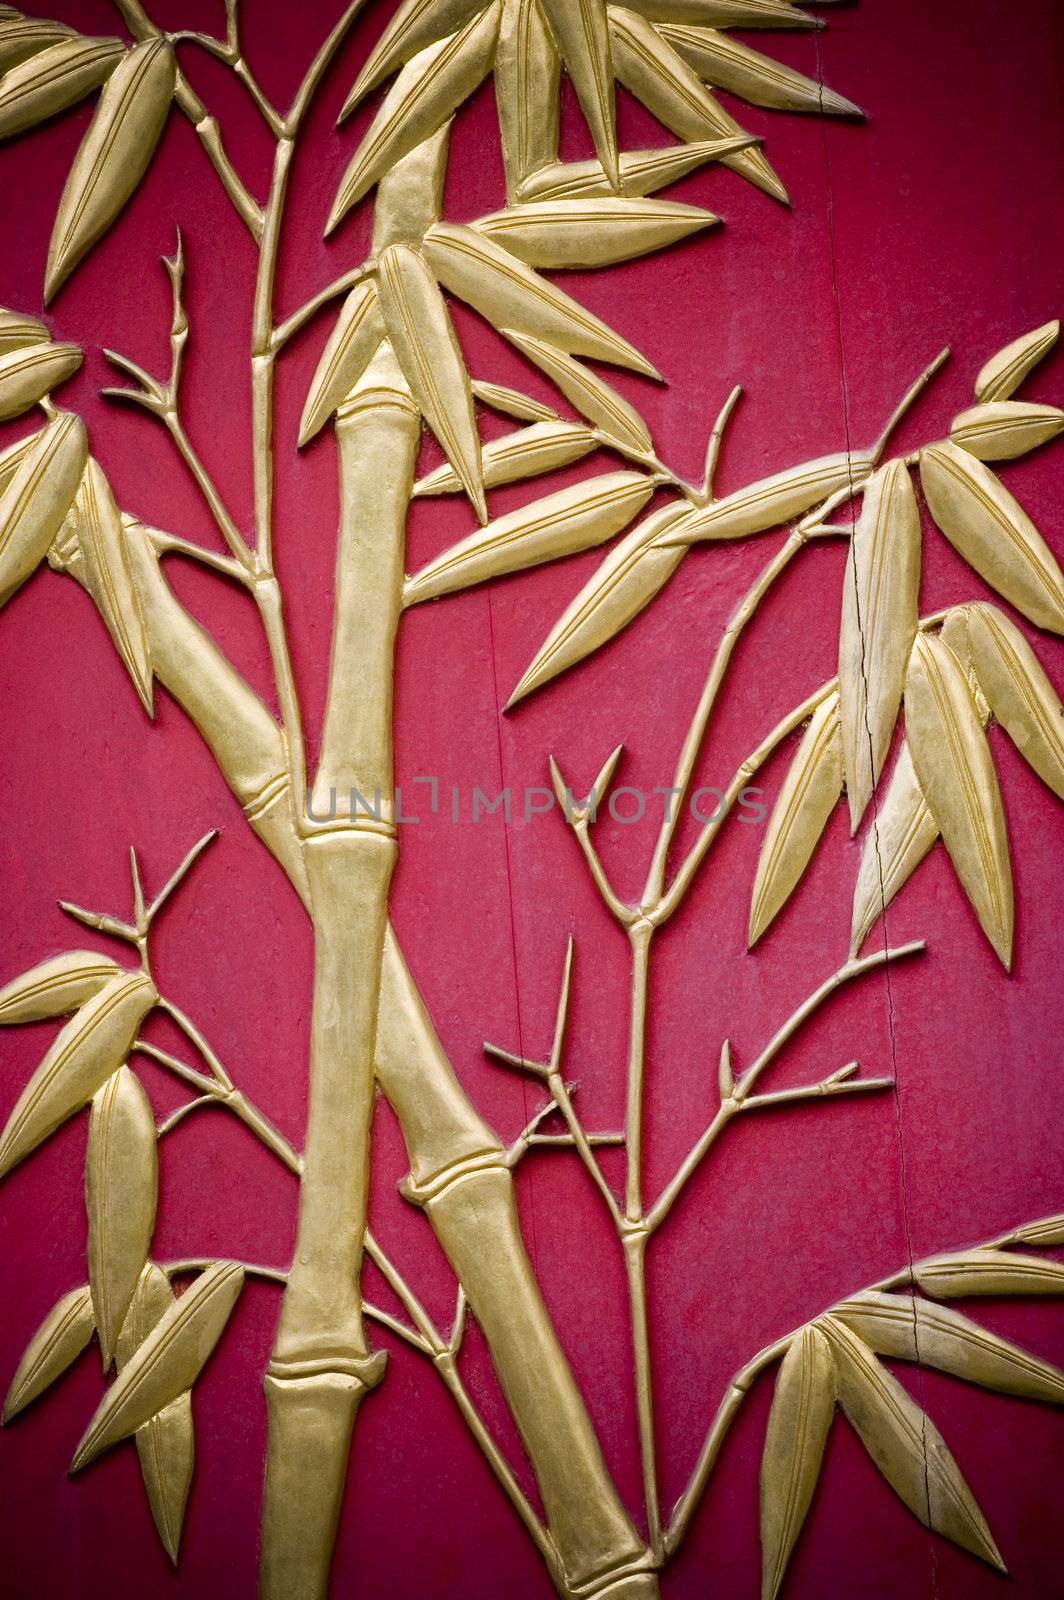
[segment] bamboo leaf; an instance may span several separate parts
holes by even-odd
[[[114,1358],[117,1337],[146,1263],[155,1223],[158,1194],[157,1138],[152,1108],[138,1078],[123,1064],[94,1095],[91,1106],[85,1173],[86,1206],[88,1221],[88,1268],[95,1323],[98,1331],[105,1372]]]
[[[489,442],[480,453],[484,487],[490,489],[563,467],[581,459],[598,447],[599,442],[586,427],[560,420],[536,423]],[[464,488],[453,467],[444,464],[419,481],[413,491],[413,498],[452,493]]]
[[[939,829],[915,772],[908,744],[903,742],[885,796],[874,815],[864,840],[852,911],[851,954],[856,956],[873,926],[938,839]]]
[[[975,380],[975,397],[981,404],[1008,399],[1019,387],[1032,370],[1055,347],[1061,325],[1054,319],[1003,347],[982,369]]]
[[[985,461],[1014,459],[1056,438],[1064,428],[1064,411],[1054,407],[1006,401],[980,405],[961,412],[952,421],[950,431],[950,440],[979,459]]]
[[[649,500],[655,488],[649,477],[637,472],[613,472],[577,483],[491,522],[444,553],[407,581],[404,603],[410,605],[601,544],[618,533]]]
[[[391,166],[380,180],[373,210],[372,255],[377,256],[390,245],[406,244],[417,250],[428,228],[441,219],[453,118]]]
[[[1064,1216],[1058,1215],[1042,1219],[1024,1226],[1018,1230],[1014,1236],[1014,1242],[1046,1248],[1051,1248],[1064,1244]]]
[[[121,1439],[135,1432],[148,1420],[191,1388],[217,1343],[243,1286],[244,1270],[237,1263],[221,1261],[206,1269],[180,1298],[170,1305],[130,1358],[100,1404],[74,1456],[70,1472],[79,1471]]]
[[[174,93],[177,67],[173,46],[164,37],[156,36],[131,48],[109,79],[65,184],[50,242],[44,290],[46,304],[93,245],[109,229],[135,191],[148,168],[163,131]]]
[[[53,44],[24,60],[7,72],[0,83],[0,140],[22,132],[74,105],[105,82],[126,54],[121,40],[110,38],[83,38],[75,36]]]
[[[0,356],[0,420],[8,420],[25,412],[74,374],[82,365],[83,355],[78,346],[67,344],[40,343],[9,350]]]
[[[65,1025],[20,1096],[0,1137],[0,1176],[4,1175],[78,1110],[85,1106],[128,1055],[144,1017],[159,998],[152,982],[141,973],[123,973],[110,981]]]
[[[835,1370],[830,1346],[822,1333],[810,1324],[794,1337],[780,1366],[768,1422],[761,1468],[761,1493],[762,1600],[775,1600],[782,1584],[786,1567],[812,1500],[835,1407]]]
[[[128,559],[120,513],[106,478],[97,461],[89,457],[72,512],[78,545],[85,562],[85,581],[147,713],[153,716],[152,665],[147,636]]]
[[[9,310],[0,308],[0,355],[29,346],[46,344],[50,342],[49,332],[45,325],[35,318]]]
[[[0,72],[5,72],[54,44],[61,43],[75,37],[72,29],[58,22],[25,17],[13,8],[0,8]]]
[[[924,1525],[1002,1571],[1004,1566],[987,1524],[938,1430],[900,1385],[843,1323],[828,1315],[819,1324],[827,1336],[835,1359],[839,1399],[846,1415],[873,1462],[901,1500]]]
[[[437,131],[481,83],[493,64],[501,8],[497,0],[455,33],[417,53],[401,71],[365,135],[343,177],[325,229],[327,237],[346,214],[395,163]]]
[[[70,951],[47,959],[0,989],[0,1024],[24,1023],[69,1014],[93,997],[122,970],[113,959],[93,951]]]
[[[627,8],[609,7],[611,45],[617,78],[661,123],[686,143],[743,136],[744,131],[706,90],[695,73],[648,21]],[[786,190],[760,149],[747,149],[724,158],[724,164],[783,204],[787,202]]]
[[[134,1435],[143,1479],[155,1525],[170,1560],[176,1564],[194,1461],[194,1434],[190,1391],[185,1391],[141,1425]],[[166,1275],[151,1262],[145,1267],[118,1339],[117,1355],[118,1369],[122,1370],[176,1301]]]
[[[1064,709],[1054,688],[1026,639],[1012,621],[992,605],[980,603],[967,608],[967,637],[975,671],[990,708],[1026,760],[1051,789],[1064,800]]]
[[[544,340],[569,354],[580,355],[632,369],[650,377],[660,377],[654,368],[627,342],[560,289],[470,227],[441,224],[430,229],[424,240],[424,254],[443,286],[475,308],[493,327],[509,329]]]
[[[495,93],[508,195],[516,195],[527,176],[556,159],[558,153],[560,120],[559,99],[561,62],[537,0],[504,0],[494,73]]]
[[[463,486],[482,523],[488,521],[473,398],[464,360],[442,294],[428,265],[419,254],[400,244],[387,249],[379,259],[379,285],[381,312],[393,348],[411,392]]]
[[[921,1299],[868,1291],[833,1308],[832,1314],[878,1355],[927,1365],[987,1389],[1053,1404],[1064,1404],[1064,1374],[952,1310]]]
[[[855,832],[884,766],[901,703],[907,665],[917,627],[921,555],[921,521],[912,483],[905,462],[893,461],[875,473],[865,487],[861,512],[851,538],[844,582],[839,645],[839,690],[844,767],[852,828]]]
[[[872,459],[867,452],[841,452],[810,461],[758,481],[687,515],[682,524],[668,533],[668,542],[688,544],[705,540],[732,539],[766,531],[806,513],[837,490],[851,484],[862,482],[869,474]]]
[[[388,23],[358,76],[337,120],[343,122],[366,95],[419,52],[461,29],[469,20],[483,10],[484,0],[403,0]]]
[[[701,208],[669,202],[615,196],[599,199],[531,201],[478,219],[473,227],[522,261],[537,268],[591,268],[638,257],[668,246],[718,222],[719,218]]]
[[[920,455],[921,482],[934,520],[951,543],[980,576],[1038,626],[1064,634],[1064,578],[1057,562],[1025,512],[992,471],[954,443],[944,442],[926,448]]]
[[[842,791],[843,769],[839,694],[831,694],[813,713],[777,798],[765,832],[753,888],[747,941],[751,947],[760,939],[799,883]]]
[[[1064,1294],[1064,1265],[1030,1256],[996,1250],[979,1249],[920,1263],[914,1270],[914,1277],[921,1291],[934,1299],[948,1300],[974,1296],[1036,1296]]]
[[[89,1343],[94,1329],[91,1295],[87,1286],[67,1293],[58,1301],[34,1335],[21,1358],[4,1402],[2,1420],[6,1425],[62,1375]]]
[[[81,420],[72,414],[62,414],[38,433],[0,499],[0,607],[5,603],[44,558],[72,504],[87,458],[87,437]]]
[[[503,330],[504,334],[542,371],[551,379],[574,408],[610,438],[626,449],[649,455],[653,449],[651,436],[639,413],[610,386],[589,369],[552,345],[510,330]]]
[[[656,596],[676,570],[684,554],[684,547],[661,548],[657,537],[685,513],[674,504],[652,514],[622,539],[566,608],[529,665],[508,702],[507,709],[616,637]]]
[[[864,114],[852,102],[821,84],[711,28],[668,24],[661,26],[660,33],[704,81],[732,93],[751,104],[772,109],[828,115],[860,117]]]
[[[488,382],[473,381],[471,385],[475,398],[492,409],[516,420],[533,421],[546,421],[559,420],[557,412],[550,407],[514,389]]]
[[[650,22],[699,24],[707,27],[786,30],[817,29],[824,26],[819,20],[798,9],[792,0],[629,0],[630,8]]]
[[[559,50],[592,136],[596,152],[614,188],[619,184],[613,72],[605,0],[539,0],[540,6]]]
[[[318,433],[358,381],[385,335],[376,286],[366,282],[357,286],[347,297],[323,351],[308,393],[301,419],[298,443],[301,447]]]
[[[906,733],[915,771],[958,875],[989,942],[1006,968],[1010,966],[1014,915],[1012,882],[1004,816],[995,770],[972,692],[954,655],[942,640],[918,633],[912,652],[905,687]]]
[[[722,139],[703,140],[656,149],[620,153],[619,160],[621,190],[627,197],[640,197],[679,181],[700,166],[718,161],[758,143],[746,134]],[[609,196],[612,192],[609,180],[600,162],[587,160],[578,162],[554,161],[542,164],[520,184],[520,202],[578,199]]]

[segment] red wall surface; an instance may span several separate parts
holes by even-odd
[[[575,280],[574,292],[655,360],[669,386],[619,376],[670,465],[695,476],[714,414],[734,382],[746,388],[720,467],[721,492],[799,460],[873,438],[908,383],[946,342],[955,356],[898,435],[906,451],[943,432],[993,350],[1061,311],[1064,293],[1063,21],[1054,0],[870,0],[829,10],[829,32],[750,39],[866,107],[865,126],[742,110],[791,190],[789,213],[717,167],[687,179],[674,194],[722,212],[727,226],[661,256]],[[927,937],[929,953],[839,995],[776,1067],[771,1087],[807,1082],[856,1057],[869,1075],[896,1074],[897,1092],[745,1119],[694,1183],[650,1253],[663,1502],[679,1495],[726,1380],[752,1353],[838,1298],[916,1258],[1064,1208],[1058,870],[1064,827],[1055,801],[994,729],[1016,873],[1018,927],[1013,975],[998,967],[939,846],[888,913],[890,942]],[[549,627],[599,559],[592,553],[416,609],[403,625],[397,700],[398,777],[433,774],[464,797],[459,825],[445,813],[404,828],[393,915],[443,1042],[474,1101],[511,1140],[541,1102],[535,1089],[485,1061],[483,1039],[536,1056],[547,1049],[566,936],[577,942],[569,1071],[590,1128],[622,1122],[628,951],[598,901],[559,817],[469,819],[471,791],[544,784],[551,751],[578,793],[620,740],[625,784],[666,784],[719,630],[780,535],[695,550],[660,599],[609,649],[504,717],[499,711]],[[128,914],[127,846],[137,844],[151,888],[207,828],[222,834],[158,926],[156,964],[169,994],[202,1026],[240,1084],[298,1143],[304,1114],[311,947],[301,908],[251,835],[199,739],[164,692],[150,726],[82,591],[43,570],[0,617],[0,978],[94,935],[69,929],[56,898]],[[198,1460],[178,1576],[159,1550],[128,1445],[71,1482],[65,1467],[102,1390],[92,1355],[0,1438],[4,1587],[11,1596],[176,1594],[237,1600],[253,1595],[265,1421],[260,1385],[277,1313],[277,1290],[251,1283],[194,1394]],[[162,373],[167,359],[168,286],[156,263],[182,225],[188,266],[187,424],[243,525],[251,517],[246,364],[253,254],[188,125],[176,116],[129,214],[56,299],[49,325],[87,349],[84,371],[60,398],[83,414],[123,509],[210,544],[208,517],[154,420],[98,399],[107,345]],[[846,955],[858,848],[839,809],[803,886],[754,954],[745,954],[745,917],[762,830],[733,823],[660,946],[653,982],[648,1089],[648,1192],[664,1184],[712,1112],[721,1037],[747,1065],[782,1020]],[[386,1382],[361,1414],[336,1560],[336,1593],[386,1600],[547,1596],[549,1580],[428,1364],[382,1334],[393,1355]],[[517,1177],[527,1244],[620,1488],[633,1509],[641,1498],[621,1260],[593,1193],[570,1152],[530,1157]],[[1049,1411],[910,1368],[902,1377],[945,1434],[1000,1543],[1018,1598],[1064,1595],[1058,1555],[1064,1420]],[[992,1598],[1004,1580],[918,1527],[839,1421],[788,1594]],[[285,1265],[291,1248],[296,1188],[235,1123],[205,1111],[165,1138],[158,1257],[227,1256]],[[718,786],[775,720],[832,673],[845,543],[815,545],[777,587],[742,644],[701,772]],[[295,454],[297,416],[330,323],[322,316],[294,344],[279,377],[278,557],[311,730],[324,705],[337,497],[332,439]],[[84,1278],[83,1119],[75,1119],[3,1184],[0,1371],[3,1383],[52,1300]],[[336,111],[391,6],[373,3],[325,84],[298,159],[278,296],[284,312],[366,253],[368,207],[323,244],[320,227],[369,108],[336,135]],[[742,1410],[684,1550],[663,1583],[669,1600],[758,1595],[757,1474],[771,1387],[763,1381]],[[35,313],[59,190],[90,111],[84,107],[0,150],[0,303]],[[377,1115],[372,1224],[440,1320],[449,1318],[454,1285],[423,1220],[395,1194],[404,1166],[399,1130],[383,1104]],[[338,9],[333,0],[247,0],[248,54],[269,89],[284,100]],[[463,114],[455,139],[446,215],[470,219],[502,203],[502,178],[490,89]],[[251,606],[211,575],[176,565],[174,584],[265,694],[266,667]],[[218,66],[193,55],[186,61],[256,193],[265,189],[269,151],[257,120]],[[1064,1305],[1050,1301],[979,1304],[981,1320],[1049,1360],[1064,1361]],[[1006,475],[1058,555],[1064,547],[1060,449],[1051,447]],[[490,330],[459,307],[455,317],[477,376],[550,392]],[[922,611],[989,593],[928,524]],[[653,830],[603,822],[598,841],[622,892],[638,892]],[[417,565],[469,530],[469,511],[453,501],[417,506],[409,539]],[[5,1034],[0,1104],[5,1113],[51,1037],[46,1024]],[[475,1327],[463,1358],[470,1388],[516,1461],[520,1455]],[[160,24],[219,29],[221,8],[204,0],[158,0]],[[104,0],[57,0],[55,12],[85,31],[114,31]],[[645,113],[622,96],[621,137],[631,146],[661,137]],[[1029,398],[1062,399],[1064,359],[1055,356],[1028,385]],[[176,1086],[145,1063],[144,1079],[160,1113],[180,1102]],[[568,104],[567,151],[583,152],[587,135]],[[787,766],[782,752],[761,777],[771,797]],[[1064,664],[1044,638],[1041,654],[1060,685]]]

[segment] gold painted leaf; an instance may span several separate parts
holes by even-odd
[[[64,39],[29,57],[6,73],[0,83],[0,140],[30,128],[75,104],[106,81],[126,53],[121,40],[110,38],[82,38],[77,36]]]
[[[851,537],[843,589],[838,662],[843,758],[852,828],[855,832],[883,768],[900,708],[908,660],[917,629],[921,557],[921,529],[919,509],[908,469],[902,461],[892,461],[875,473],[865,487],[861,513]]]
[[[793,1339],[779,1368],[768,1422],[761,1471],[762,1600],[775,1600],[782,1583],[786,1567],[809,1508],[821,1467],[827,1437],[835,1412],[835,1381],[834,1362],[829,1342],[815,1326],[804,1327]]]
[[[828,1315],[818,1323],[829,1339],[836,1364],[838,1395],[843,1410],[877,1468],[906,1506],[922,1524],[1004,1572],[1004,1566],[989,1529],[957,1465],[934,1424],[853,1333],[841,1322]]]
[[[0,1177],[8,1172],[75,1112],[81,1109],[126,1059],[145,1016],[159,997],[150,979],[140,973],[123,973],[110,981],[66,1024],[19,1097],[0,1138]]]
[[[868,1291],[833,1308],[832,1314],[878,1355],[927,1365],[987,1389],[1054,1404],[1064,1404],[1064,1373],[952,1310],[921,1299]]]
[[[967,607],[967,640],[974,668],[992,713],[1008,733],[1027,762],[1059,797],[1064,799],[1064,707],[1030,645],[1012,621],[992,605],[981,603]]]
[[[537,268],[593,268],[651,253],[717,223],[720,219],[701,208],[669,202],[615,196],[611,198],[533,201],[477,219],[474,228],[523,261]]]
[[[44,291],[46,304],[89,250],[112,225],[144,176],[160,139],[174,95],[177,67],[173,46],[164,38],[156,36],[131,48],[108,81],[64,187],[50,241]]]
[[[95,1321],[106,1371],[114,1357],[116,1340],[147,1259],[155,1223],[158,1194],[157,1136],[151,1105],[136,1075],[124,1063],[94,1095],[91,1106],[85,1172],[86,1209],[88,1220],[88,1269]]]
[[[207,1268],[165,1312],[132,1355],[101,1402],[75,1454],[70,1471],[77,1472],[124,1437],[136,1432],[143,1424],[191,1388],[219,1340],[244,1283],[244,1269],[234,1262],[220,1261]]]
[[[316,435],[347,396],[364,372],[385,334],[376,287],[368,282],[356,286],[347,297],[324,349],[309,390],[301,418],[298,443],[301,447]]]
[[[618,472],[595,477],[567,487],[491,522],[450,549],[407,580],[403,597],[408,606],[598,545],[615,536],[651,498],[655,486],[646,475],[636,472]]]
[[[47,344],[51,338],[45,324],[34,318],[9,310],[0,308],[0,355],[28,346]]]
[[[75,950],[49,958],[0,989],[0,1024],[24,1023],[70,1014],[95,995],[122,970],[114,960],[97,952]]]
[[[752,947],[771,924],[799,882],[842,791],[843,769],[839,695],[831,694],[813,713],[779,793],[765,832],[753,888],[747,942]]]
[[[471,385],[475,398],[492,409],[516,420],[533,421],[544,421],[559,420],[557,412],[545,404],[509,387],[481,381],[474,380]]]
[[[121,516],[108,482],[97,462],[90,456],[72,510],[78,545],[85,562],[85,581],[147,713],[153,716],[152,665],[146,632],[127,556]]]
[[[661,548],[657,537],[684,514],[683,508],[672,504],[652,514],[622,539],[566,608],[529,665],[508,702],[507,709],[616,637],[658,594],[683,560],[685,547]]]
[[[652,22],[701,24],[706,27],[792,30],[821,28],[823,24],[817,19],[798,9],[792,0],[629,0],[630,9]]]
[[[388,23],[362,69],[342,108],[338,121],[343,122],[368,92],[386,80],[398,68],[424,49],[461,29],[473,16],[484,9],[484,0],[403,0]]]
[[[379,259],[379,290],[381,311],[391,344],[411,392],[463,486],[482,524],[488,520],[473,399],[464,361],[442,293],[430,268],[420,254],[402,245],[389,247]]]
[[[619,183],[613,71],[605,0],[539,0],[540,8],[554,37],[591,133],[596,152],[615,189]]]
[[[1041,1219],[1024,1226],[1016,1231],[1013,1242],[1046,1248],[1051,1248],[1064,1244],[1064,1214]]]
[[[856,956],[873,926],[938,839],[939,829],[916,775],[908,745],[903,742],[884,798],[875,811],[864,840],[852,911],[851,955]]]
[[[58,22],[25,17],[13,8],[0,8],[0,72],[4,72],[55,44],[73,38],[73,30]]]
[[[537,0],[503,0],[503,10],[494,70],[494,85],[508,195],[517,196],[526,177],[555,160],[559,146],[560,110],[559,94],[561,62]]]
[[[503,333],[542,371],[553,381],[565,397],[581,414],[622,447],[641,453],[651,453],[653,448],[651,436],[639,413],[609,385],[582,364],[550,344],[504,328]]]
[[[858,483],[868,476],[872,458],[865,452],[840,452],[801,464],[749,485],[703,508],[689,512],[682,524],[669,533],[667,542],[687,544],[704,540],[730,539],[767,531],[806,513],[837,490],[851,483]]]
[[[439,129],[480,84],[492,67],[500,16],[500,5],[497,1],[471,19],[459,31],[422,50],[410,60],[397,77],[344,174],[325,229],[327,237],[344,217],[392,165]]]
[[[91,1295],[87,1286],[67,1293],[58,1301],[34,1335],[21,1358],[3,1405],[2,1422],[7,1424],[62,1375],[89,1343],[94,1329]]]
[[[981,577],[1038,626],[1064,634],[1064,577],[1055,559],[1023,509],[990,469],[954,443],[942,442],[925,448],[920,455],[921,482],[933,518],[944,534]]]
[[[914,1270],[914,1276],[923,1293],[935,1299],[951,1299],[978,1296],[1035,1296],[1064,1294],[1064,1265],[1035,1257],[997,1250],[977,1249],[960,1254],[944,1256],[933,1261],[920,1263]]]
[[[65,412],[39,432],[26,452],[0,500],[0,607],[5,603],[44,558],[73,501],[87,458],[87,435],[78,417]]]
[[[430,229],[424,241],[424,253],[442,285],[475,308],[493,327],[509,329],[550,342],[567,353],[589,357],[631,369],[656,379],[660,375],[634,348],[563,291],[470,227],[439,224]]]
[[[186,1504],[194,1467],[194,1434],[190,1391],[185,1391],[141,1425],[134,1436],[147,1496],[157,1531],[170,1560],[176,1564]],[[118,1339],[117,1360],[120,1373],[176,1300],[166,1275],[151,1262],[144,1269]]]
[[[599,442],[591,431],[578,424],[560,420],[536,423],[485,444],[481,454],[483,485],[488,489],[529,478],[570,464],[581,459],[598,447]],[[419,481],[412,490],[414,498],[458,492],[463,486],[452,466],[444,464]]]
[[[1014,917],[1013,890],[1004,815],[994,766],[972,691],[955,656],[941,639],[918,633],[914,644],[905,685],[906,736],[916,773],[961,883],[988,939],[1006,969],[1010,966]]]
[[[1064,429],[1064,411],[1052,406],[1003,401],[976,406],[963,411],[954,418],[950,428],[950,440],[983,461],[1014,459],[1052,440]]]
[[[665,24],[659,31],[703,80],[757,106],[796,112],[811,112],[815,114],[860,117],[863,113],[852,102],[821,84],[711,28]]]
[[[963,671],[974,698],[982,727],[986,728],[990,720],[990,709],[978,680],[970,651],[968,635],[968,618],[970,606],[952,607],[942,622],[940,633],[941,639],[952,651]]]
[[[648,21],[627,8],[609,7],[611,44],[617,77],[660,123],[686,142],[743,136],[744,131],[707,91],[695,73]],[[724,164],[777,200],[787,203],[786,190],[760,149],[747,149],[724,158]]]
[[[1009,399],[1033,369],[1054,347],[1059,336],[1060,322],[1053,320],[1020,337],[999,351],[981,370],[976,379],[975,394],[977,401],[985,403]]]
[[[38,343],[9,350],[0,355],[0,420],[6,420],[23,414],[60,384],[68,380],[82,365],[83,355],[78,346],[67,344]]]
[[[640,197],[679,181],[701,165],[721,160],[758,142],[748,136],[741,135],[724,139],[702,140],[655,149],[621,153],[619,157],[621,188],[625,196]],[[611,195],[612,188],[600,161],[587,160],[579,162],[551,161],[532,172],[520,185],[519,197],[522,203],[550,200],[570,200]]]

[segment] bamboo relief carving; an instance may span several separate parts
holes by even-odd
[[[92,95],[97,105],[58,202],[42,293],[49,304],[141,185],[173,107],[185,116],[258,253],[249,366],[254,526],[240,527],[204,464],[182,416],[186,253],[164,258],[172,293],[169,372],[159,377],[108,349],[124,385],[104,392],[157,418],[211,512],[224,554],[153,525],[162,508],[120,506],[82,421],[55,398],[83,357],[30,311],[0,310],[0,420],[23,419],[24,432],[0,454],[0,605],[45,562],[95,604],[148,716],[157,682],[183,707],[312,921],[315,951],[307,1129],[299,1151],[246,1096],[153,964],[152,923],[212,840],[202,839],[151,898],[132,850],[130,911],[62,910],[112,940],[115,956],[72,947],[0,989],[0,1024],[56,1019],[58,1033],[0,1133],[0,1175],[11,1171],[66,1121],[86,1110],[87,1278],[49,1310],[12,1377],[2,1416],[13,1422],[96,1340],[107,1384],[71,1458],[74,1473],[132,1438],[159,1540],[176,1563],[195,1451],[195,1387],[249,1276],[277,1287],[277,1339],[264,1377],[268,1419],[259,1591],[269,1600],[324,1597],[359,1406],[386,1373],[371,1330],[381,1325],[432,1364],[563,1596],[655,1600],[751,1385],[774,1372],[761,1478],[763,1596],[777,1595],[811,1504],[829,1430],[844,1416],[888,1485],[923,1524],[996,1568],[1004,1558],[945,1441],[886,1363],[930,1365],[987,1389],[1059,1404],[1064,1375],[954,1308],[966,1296],[1064,1294],[1064,1218],[1052,1217],[871,1283],[750,1358],[722,1395],[677,1505],[660,1500],[646,1260],[658,1230],[734,1120],[799,1102],[889,1092],[893,1079],[847,1062],[804,1087],[772,1088],[771,1067],[838,988],[921,954],[922,942],[864,952],[872,930],[925,857],[941,842],[996,957],[1010,966],[1015,915],[1006,814],[985,730],[997,721],[1048,789],[1064,799],[1064,726],[1047,635],[1064,633],[1064,581],[1057,560],[999,472],[1064,431],[1064,411],[1016,397],[1059,334],[1056,322],[1019,337],[974,376],[972,404],[906,456],[890,451],[896,426],[950,353],[930,362],[868,445],[801,462],[719,497],[715,473],[740,392],[731,393],[709,435],[702,479],[688,484],[661,460],[643,417],[590,362],[658,378],[653,361],[545,274],[642,257],[716,224],[714,214],[655,195],[702,164],[720,162],[771,198],[787,198],[768,157],[717,100],[716,91],[783,111],[858,117],[854,104],[733,36],[823,26],[791,0],[402,0],[350,90],[340,122],[371,94],[378,102],[321,226],[338,237],[356,205],[372,207],[371,253],[284,316],[274,294],[293,154],[320,83],[360,22],[355,0],[317,50],[288,109],[274,105],[248,65],[237,0],[227,0],[224,35],[163,31],[138,0],[116,0],[116,37],[98,38],[0,6],[0,137],[17,136]],[[630,903],[614,887],[593,836],[623,755],[613,750],[588,794],[576,798],[553,757],[549,775],[581,861],[630,947],[630,1013],[624,1130],[589,1130],[567,1074],[567,1018],[580,965],[572,940],[560,956],[556,1024],[540,1059],[486,1044],[491,1060],[542,1085],[539,1109],[509,1147],[472,1106],[446,1057],[387,918],[398,831],[393,803],[392,701],[395,643],[405,609],[580,551],[609,546],[511,689],[510,707],[605,647],[668,585],[691,546],[787,530],[722,633],[682,743],[642,894]],[[799,883],[843,797],[862,844],[849,953],[746,1063],[722,1040],[715,1114],[662,1191],[647,1193],[643,1156],[647,997],[656,933],[679,908],[754,775],[784,745],[794,752],[769,814],[749,901],[749,944],[763,939]],[[537,1148],[575,1153],[615,1234],[627,1281],[643,1504],[623,1506],[527,1257],[514,1200],[513,1169]],[[848,539],[836,678],[809,689],[751,749],[695,840],[678,853],[676,829],[737,644],[765,597],[811,542]],[[290,1265],[155,1256],[158,1178],[170,1129],[208,1104],[224,1107],[288,1170],[298,1191],[298,1241]],[[329,690],[317,768],[309,770],[283,597],[274,566],[274,471],[324,431],[332,430],[342,498]],[[424,1212],[456,1276],[453,1317],[441,1328],[366,1225],[375,1084],[397,1112],[410,1163],[403,1194]],[[273,666],[276,716],[169,586],[165,557],[174,552],[220,573],[253,599]],[[498,208],[469,224],[449,220],[442,206],[453,118],[491,76],[507,183]],[[276,147],[268,195],[259,201],[181,63],[194,50],[211,54],[243,86]],[[534,1507],[463,1381],[460,1355],[469,1317],[480,1326],[540,1490]],[[478,311],[554,387],[558,408],[471,371],[450,314],[455,299]],[[999,598],[925,611],[919,489],[940,533]],[[332,325],[294,440],[274,432],[275,371],[294,336],[319,315]],[[404,535],[412,499],[463,495],[477,525],[421,569],[408,574]],[[599,453],[603,469],[497,515],[490,494]],[[615,84],[636,97],[672,137],[658,149],[623,150],[618,142]],[[569,162],[559,152],[561,74],[574,88],[596,156]],[[188,1102],[159,1122],[136,1070],[145,1057],[186,1085]],[[360,1277],[366,1255],[382,1273],[403,1315],[366,1301]],[[182,1054],[161,1049],[143,1030],[160,1011],[182,1035]],[[439,441],[445,464],[416,477],[423,427]],[[621,1148],[626,1178],[616,1193],[598,1152]],[[483,444],[478,415],[486,406],[513,425]]]

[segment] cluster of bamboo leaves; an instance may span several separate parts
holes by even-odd
[[[845,790],[854,832],[863,819],[887,758],[903,702],[905,735],[889,782],[866,834],[853,905],[852,950],[856,954],[878,918],[940,836],[987,938],[1006,968],[1011,960],[1014,920],[1013,892],[1004,808],[985,728],[992,717],[1004,728],[1024,758],[1057,797],[1064,798],[1064,716],[1059,697],[1026,637],[999,607],[983,601],[953,607],[927,625],[919,620],[922,521],[908,461],[894,459],[868,478],[850,541],[841,615],[838,678],[807,727],[767,826],[752,897],[749,932],[751,944],[760,938],[800,881],[831,813]],[[925,446],[915,460],[925,501],[938,528],[986,583],[1040,629],[1064,635],[1064,576],[1044,539],[988,463],[1012,459],[1056,437],[1064,427],[1064,411],[1011,399],[1019,384],[1056,341],[1059,325],[1051,322],[1009,345],[985,366],[975,382],[975,405],[953,419],[948,438]]]
[[[8,1423],[56,1381],[96,1335],[105,1371],[117,1371],[75,1451],[70,1471],[80,1470],[121,1440],[133,1436],[154,1521],[169,1558],[176,1562],[194,1457],[191,1389],[221,1335],[241,1290],[245,1270],[233,1261],[209,1263],[178,1299],[165,1272],[150,1257],[158,1201],[158,1134],[151,1104],[129,1061],[147,1019],[161,998],[147,971],[126,969],[98,951],[72,950],[46,960],[0,989],[0,1025],[18,1024],[69,1016],[17,1101],[0,1138],[0,1176],[5,1175],[78,1112],[89,1106],[85,1175],[88,1284],[66,1293],[48,1314],[23,1353],[3,1406],[3,1422]]]
[[[762,1600],[775,1600],[814,1494],[831,1425],[839,1406],[882,1477],[921,1523],[1001,1571],[1006,1569],[986,1521],[939,1430],[879,1358],[918,1363],[989,1390],[1055,1405],[1064,1404],[1064,1373],[941,1303],[973,1296],[1064,1295],[1064,1267],[1015,1246],[1049,1248],[1064,1245],[1064,1218],[1054,1217],[1028,1226],[993,1246],[919,1262],[905,1276],[916,1293],[889,1293],[873,1288],[839,1303],[791,1336],[777,1374],[766,1434],[761,1473]]]

